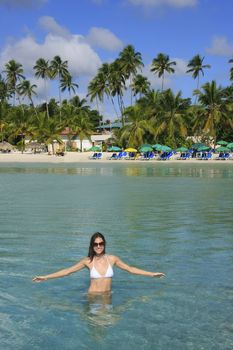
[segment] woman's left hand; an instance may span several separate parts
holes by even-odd
[[[152,277],[158,277],[159,278],[167,276],[165,274],[160,272],[155,272],[157,273],[153,273]]]

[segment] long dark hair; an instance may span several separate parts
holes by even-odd
[[[97,238],[101,238],[103,240],[104,244],[104,249],[103,254],[105,254],[106,241],[104,237],[100,232],[97,232],[93,234],[90,240],[90,242],[88,256],[90,258],[91,262],[96,254],[96,252],[94,250],[94,243],[96,239]]]

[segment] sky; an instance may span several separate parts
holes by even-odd
[[[233,33],[232,26],[233,0],[228,0],[58,0],[0,0],[0,72],[4,71],[4,66],[9,60],[13,59],[22,64],[26,78],[37,85],[37,103],[41,103],[45,98],[44,82],[35,78],[33,72],[33,67],[38,57],[50,60],[58,54],[63,60],[68,60],[69,68],[75,82],[79,84],[78,94],[82,99],[86,96],[88,83],[94,77],[102,63],[110,63],[116,59],[125,46],[133,45],[136,51],[141,53],[144,66],[142,72],[150,81],[153,89],[161,89],[161,80],[150,71],[152,61],[160,52],[169,55],[170,60],[177,62],[174,74],[165,76],[165,88],[170,88],[176,93],[181,90],[183,97],[192,97],[192,92],[196,87],[196,83],[190,74],[186,74],[188,61],[194,56],[198,54],[205,58],[203,64],[211,64],[211,69],[206,69],[200,81],[201,86],[208,81],[216,80],[217,84],[224,87],[230,84],[229,77],[230,66],[228,62],[233,56]],[[110,103],[106,102],[100,107],[105,119],[115,119]],[[58,100],[58,90],[54,83],[50,83],[48,94]]]

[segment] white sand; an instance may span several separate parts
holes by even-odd
[[[85,163],[89,162],[94,163],[98,162],[99,163],[133,163],[153,163],[157,162],[162,163],[171,163],[194,164],[206,163],[229,164],[233,164],[233,158],[226,160],[216,160],[217,154],[213,156],[215,157],[207,161],[192,158],[188,160],[177,160],[178,154],[171,159],[167,161],[160,161],[156,158],[148,161],[144,161],[139,159],[135,160],[124,160],[126,159],[118,160],[108,160],[112,153],[103,153],[102,159],[94,160],[90,160],[89,157],[94,153],[88,152],[82,153],[72,152],[68,152],[63,156],[48,155],[47,153],[34,154],[30,153],[25,153],[13,152],[11,153],[0,153],[0,164],[3,163],[59,163]]]

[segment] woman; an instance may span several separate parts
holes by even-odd
[[[37,276],[32,280],[35,282],[42,282],[51,279],[67,276],[84,268],[88,268],[90,272],[90,285],[88,293],[103,293],[111,291],[111,284],[113,275],[113,271],[112,266],[116,265],[118,267],[130,273],[135,274],[146,276],[157,277],[161,277],[165,276],[164,273],[156,272],[151,272],[142,270],[135,267],[132,267],[123,262],[116,256],[110,255],[106,255],[105,252],[106,242],[104,237],[101,233],[97,232],[91,237],[88,256],[83,259],[76,264],[68,268],[58,271],[54,273],[43,276]]]

